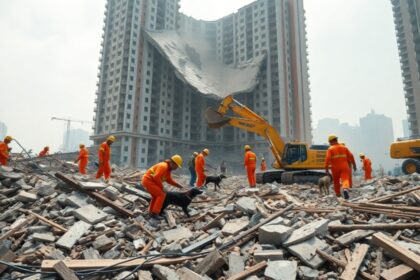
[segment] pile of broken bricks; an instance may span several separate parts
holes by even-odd
[[[149,196],[137,183],[143,171],[114,168],[113,178],[108,184],[95,180],[90,176],[80,176],[58,164],[57,171],[48,166],[48,173],[32,172],[28,169],[0,167],[0,279],[72,279],[250,279],[419,279],[420,267],[420,176],[416,174],[409,176],[378,178],[351,189],[351,200],[341,202],[333,195],[320,197],[318,188],[310,185],[294,185],[266,184],[253,189],[247,188],[245,176],[232,176],[223,181],[221,191],[215,191],[212,186],[190,204],[190,217],[186,217],[180,208],[171,205],[165,212],[165,220],[148,220],[147,211]],[[186,185],[189,177],[175,174],[176,179]]]

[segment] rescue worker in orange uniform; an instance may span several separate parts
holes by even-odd
[[[372,179],[372,171],[371,160],[368,158],[362,153],[359,154],[359,155],[363,165],[364,175],[364,179],[367,180]]]
[[[353,155],[349,150],[350,154],[350,158],[348,159],[349,169],[350,174],[349,175],[349,185],[350,183],[349,187],[352,188],[353,184],[352,177],[352,162],[355,162],[355,160]],[[342,142],[341,145],[346,146],[345,143]]]
[[[73,162],[78,163],[79,167],[79,172],[82,174],[86,174],[86,167],[88,163],[88,161],[89,153],[84,144],[80,144],[79,146],[80,150],[79,149],[79,154],[78,158]]]
[[[327,152],[325,162],[325,169],[328,174],[330,166],[331,168],[334,186],[334,190],[338,198],[341,196],[340,189],[342,185],[343,190],[343,194],[345,199],[349,199],[349,194],[348,189],[350,185],[349,177],[350,175],[350,167],[348,162],[352,157],[350,152],[348,148],[338,143],[338,137],[334,135],[329,135],[328,139],[330,146]],[[352,163],[354,171],[356,171],[356,164],[353,156],[353,161]]]
[[[11,148],[7,145],[14,139],[10,136],[6,136],[3,141],[2,143],[0,140],[0,165],[5,165],[5,167],[8,163],[9,157],[9,153],[11,150]]]
[[[163,182],[166,182],[171,185],[181,189],[184,187],[176,182],[171,178],[171,171],[175,170],[182,167],[182,157],[178,155],[174,155],[169,159],[159,163],[153,166],[147,170],[142,179],[141,183],[144,188],[150,193],[151,197],[149,208],[149,213],[150,217],[161,220],[164,217],[160,216],[162,207],[165,200],[166,194],[163,188]]]
[[[111,153],[111,146],[115,141],[115,136],[111,135],[110,135],[105,142],[102,143],[99,148],[98,153],[99,165],[96,177],[98,179],[104,176],[105,180],[108,181],[110,177],[111,173],[111,167],[110,163]]]
[[[245,148],[244,165],[244,166],[247,172],[248,181],[251,188],[256,187],[256,179],[255,174],[257,158],[255,154],[251,151],[251,147],[249,145],[245,145],[244,150]]]
[[[264,158],[264,156],[261,160],[260,168],[261,172],[263,172],[267,170],[266,162]]]
[[[49,147],[47,146],[45,146],[41,152],[40,152],[38,156],[41,157],[48,156],[49,154]]]
[[[209,151],[206,147],[202,152],[197,155],[195,161],[195,168],[197,176],[197,179],[196,186],[200,188],[204,186],[206,176],[205,173],[205,165],[206,165],[205,161],[205,157],[209,155]]]

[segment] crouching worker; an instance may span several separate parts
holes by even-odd
[[[183,160],[180,155],[174,155],[169,159],[159,163],[149,168],[143,177],[141,183],[146,190],[150,193],[151,197],[149,208],[149,214],[151,218],[159,219],[160,220],[164,219],[160,214],[166,195],[163,188],[163,181],[182,190],[183,186],[176,182],[171,178],[171,171],[181,168]]]

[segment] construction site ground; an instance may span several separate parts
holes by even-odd
[[[0,167],[0,279],[166,279],[170,280],[211,279],[286,279],[420,279],[420,175],[376,178],[367,182],[357,182],[350,192],[350,199],[346,201],[337,199],[330,186],[330,195],[321,196],[318,187],[313,185],[296,185],[266,184],[250,189],[245,176],[230,176],[222,181],[220,190],[215,190],[212,184],[190,204],[190,218],[186,216],[178,206],[169,206],[164,214],[165,220],[148,219],[149,194],[138,185],[144,171],[113,166],[113,174],[109,184],[93,179],[93,175],[77,175],[77,166],[70,162],[50,158],[33,161],[16,162],[10,167]],[[189,176],[174,174],[173,178],[187,187]],[[179,191],[169,187],[167,191]]]

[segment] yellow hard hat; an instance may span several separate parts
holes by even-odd
[[[331,133],[328,137],[328,142],[330,142],[338,138],[336,135],[332,134]]]
[[[345,146],[347,145],[343,142],[339,143],[344,146]]]
[[[194,152],[193,155],[196,156],[199,154],[196,152]]]
[[[183,159],[182,158],[180,155],[173,155],[171,158],[172,161],[180,168],[182,168]]]
[[[205,148],[205,150],[204,148],[202,152],[206,154],[207,155],[209,155],[209,149]]]
[[[107,138],[107,141],[115,142],[116,139],[115,136],[111,135]]]
[[[6,136],[4,139],[4,141],[11,141],[14,139],[10,136]]]
[[[79,147],[80,148],[84,148],[86,146],[84,144],[80,144]]]
[[[251,150],[251,147],[249,145],[245,145],[244,148],[246,151],[249,150]]]
[[[359,155],[360,157],[364,157],[366,156],[362,153],[360,153]]]
[[[49,146],[45,146],[44,148],[45,150],[49,150]]]

